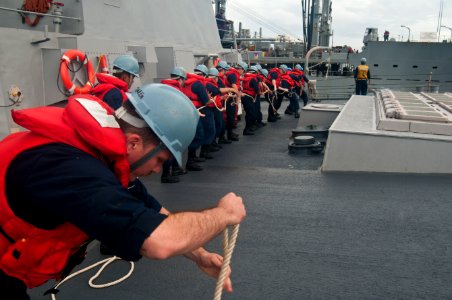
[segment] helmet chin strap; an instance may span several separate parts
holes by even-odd
[[[116,110],[115,114],[118,119],[121,119],[135,127],[140,128],[150,127],[144,120],[136,117],[127,112],[127,110],[122,106]],[[158,154],[158,153],[166,148],[164,144],[161,141],[156,147],[147,153],[141,158],[132,164],[130,166],[130,172],[134,171],[141,166]]]
[[[165,147],[163,143],[161,141],[155,148],[151,150],[147,153],[141,158],[132,164],[130,166],[130,172],[133,172],[151,159],[155,156],[161,151],[165,149]]]

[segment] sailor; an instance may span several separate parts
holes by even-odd
[[[194,73],[204,77],[203,82],[205,90],[208,96],[208,101],[200,111],[203,116],[200,120],[201,120],[204,131],[204,137],[202,143],[200,155],[202,158],[211,159],[214,157],[209,153],[219,151],[221,148],[221,146],[214,142],[216,137],[216,131],[214,115],[215,107],[214,99],[210,97],[208,91],[206,87],[208,80],[208,73],[209,69],[203,64],[195,66]]]
[[[298,75],[298,80],[294,82],[296,83],[296,84],[294,89],[297,94],[298,95],[302,98],[303,102],[303,106],[306,106],[308,102],[308,97],[307,93],[304,89],[305,85],[305,82],[309,84],[309,80],[304,72],[304,68],[299,64],[296,64],[293,70],[292,71],[297,77]]]
[[[185,69],[181,67],[175,67],[171,70],[170,74],[170,78],[161,80],[161,83],[164,84],[171,86],[182,92],[183,86],[184,88],[185,80],[187,79],[187,75]]]
[[[273,87],[272,82],[269,78],[269,73],[267,69],[261,68],[259,71],[259,75],[260,80],[259,85],[260,83],[260,92],[262,96],[263,94],[266,100],[267,100],[269,104],[268,109],[268,113],[267,122],[275,122],[280,118],[274,106],[274,102],[276,97]]]
[[[127,100],[126,92],[128,92],[133,83],[135,77],[139,77],[139,65],[137,59],[129,55],[121,55],[114,60],[113,65],[113,75],[102,73],[97,73],[96,75],[98,83],[93,89],[92,93],[105,102],[114,109],[119,108],[123,102]]]
[[[161,179],[161,183],[176,183],[180,181],[178,175],[184,175],[187,171],[179,165],[175,159],[171,159],[163,163],[162,170]],[[186,72],[185,72],[184,68],[180,67],[174,67],[170,73],[170,78],[161,80],[161,83],[171,86],[176,89],[182,92],[182,89],[187,78]]]
[[[241,99],[245,113],[245,127],[243,131],[243,135],[254,135],[254,131],[258,129],[256,125],[257,119],[254,103],[259,92],[259,86],[255,69],[248,72],[248,67],[247,63],[243,62],[239,62],[237,66],[237,70],[239,71],[241,77],[242,95]]]
[[[390,34],[388,30],[385,30],[384,35],[384,41],[388,41],[389,39],[389,34]]]
[[[356,84],[355,94],[358,95],[367,95],[368,84],[370,84],[370,72],[369,68],[366,64],[366,58],[362,58],[361,60],[361,64],[354,70],[354,76]]]
[[[239,135],[232,131],[235,126],[236,121],[237,117],[238,108],[241,104],[241,83],[240,79],[241,75],[236,68],[229,67],[225,75],[225,81],[226,87],[232,88],[235,94],[235,98],[231,97],[227,102],[226,109],[226,120],[225,124],[227,135],[228,140],[237,141],[239,140],[238,136]]]
[[[267,77],[268,81],[267,86],[268,84],[269,88],[273,91],[272,99],[269,99],[273,105],[270,106],[272,107],[271,111],[269,106],[269,112],[268,119],[267,121],[271,122],[275,120],[276,119],[280,118],[278,111],[282,103],[283,98],[279,96],[279,92],[278,94],[281,78],[282,72],[280,68],[276,67],[269,70]]]
[[[194,73],[187,73],[187,80],[186,80],[183,88],[183,92],[192,102],[199,111],[202,116],[199,121],[194,139],[188,147],[188,158],[186,166],[186,170],[191,171],[201,171],[203,168],[196,162],[201,162],[205,160],[205,158],[212,158],[203,147],[202,157],[197,157],[197,151],[203,146],[208,145],[215,136],[215,132],[213,116],[206,106],[210,100],[205,85],[206,76],[208,71],[207,66],[199,65],[194,68]],[[206,141],[210,139],[210,142]]]
[[[233,117],[235,113],[235,108],[232,104],[234,103],[234,99],[237,97],[235,93],[236,91],[234,88],[226,86],[226,73],[230,68],[228,63],[220,60],[215,68],[219,71],[217,83],[221,93],[222,93],[222,98],[224,98],[223,105],[224,108],[223,113],[224,128],[223,132],[219,134],[219,138],[218,143],[221,144],[229,144],[233,142],[226,137],[226,124],[228,116],[227,111],[229,110]]]
[[[260,98],[262,93],[263,96],[265,89],[266,86],[264,80],[260,75],[259,70],[263,68],[258,64],[257,65],[251,66],[248,71],[250,73],[255,75],[258,85],[258,92],[255,98],[256,99],[253,105],[254,105],[254,111],[256,119],[255,124],[256,128],[258,129],[263,127],[267,125],[267,123],[263,122],[263,116],[261,110],[261,103]]]
[[[212,208],[195,212],[182,212],[172,214],[147,192],[143,184],[136,178],[159,172],[163,162],[172,157],[181,162],[183,153],[193,138],[198,121],[198,113],[190,101],[177,90],[161,84],[144,85],[131,94],[121,108],[115,112],[102,101],[92,95],[78,95],[70,97],[65,108],[43,107],[12,111],[13,119],[29,131],[12,134],[0,143],[1,164],[0,172],[4,182],[0,196],[0,288],[4,296],[10,299],[29,299],[26,289],[39,286],[52,279],[59,279],[67,275],[74,266],[82,261],[89,241],[96,239],[108,245],[116,255],[126,260],[137,261],[143,256],[152,259],[165,259],[182,254],[196,263],[202,271],[213,277],[218,277],[222,262],[220,255],[206,251],[203,246],[219,234],[227,226],[241,223],[246,213],[241,197],[229,192]],[[231,282],[228,275],[224,288],[231,292]]]
[[[228,96],[226,92],[230,90],[225,87],[219,77],[220,76],[219,72],[217,68],[210,68],[208,72],[208,76],[206,86],[209,95],[213,100],[214,107],[213,111],[215,124],[216,137],[210,147],[214,147],[223,148],[218,144],[229,144],[233,142],[224,139],[225,131],[223,113],[225,111],[225,107],[224,102]],[[216,140],[218,137],[218,143]]]
[[[279,89],[281,92],[278,94],[279,102],[282,102],[283,97],[289,98],[289,104],[285,110],[285,114],[291,115],[293,114],[295,118],[300,118],[299,111],[299,100],[298,96],[294,91],[295,81],[299,80],[296,75],[290,74],[287,65],[283,64],[279,67],[281,71],[281,77]]]

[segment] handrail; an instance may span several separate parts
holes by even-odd
[[[317,46],[312,48],[306,53],[305,60],[305,73],[308,74],[309,74],[309,58],[311,54],[315,51],[320,50],[330,50],[331,52],[331,47],[321,46]]]
[[[34,12],[17,9],[10,8],[4,7],[0,7],[0,10],[12,11],[14,12],[23,13],[32,14],[40,16],[47,16],[64,19],[75,20],[80,22],[82,18],[70,17],[60,15],[50,14]]]

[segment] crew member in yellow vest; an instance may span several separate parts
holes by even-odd
[[[366,58],[362,58],[361,61],[361,65],[360,65],[356,68],[354,72],[354,76],[356,83],[356,87],[355,91],[356,95],[367,95],[367,92],[368,84],[370,84],[370,73],[369,68],[366,64]]]

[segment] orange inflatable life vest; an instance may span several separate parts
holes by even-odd
[[[105,103],[90,95],[70,96],[66,108],[50,107],[42,107],[12,111],[12,115],[15,122],[30,131],[11,134],[1,142],[0,153],[3,162],[0,166],[0,176],[4,178],[11,162],[21,153],[31,148],[55,142],[68,144],[100,159],[100,155],[115,163],[113,169],[116,175],[123,186],[127,187],[129,179],[129,165],[126,158],[126,146],[124,136],[113,115],[113,110]],[[41,285],[51,279],[61,279],[71,257],[78,254],[89,238],[85,233],[70,223],[65,223],[50,230],[40,229],[15,216],[8,203],[6,196],[5,180],[0,180],[0,187],[0,264],[0,268],[5,274],[22,280],[29,289]]]
[[[231,84],[228,80],[228,76],[231,74],[233,74],[235,75],[237,80],[236,83],[237,86],[240,90],[241,85],[240,80],[241,82],[240,75],[240,74],[238,70],[234,68],[231,67],[226,73],[225,76],[225,81],[224,81],[227,87],[232,87],[232,82]]]
[[[215,107],[222,110],[223,106],[221,98],[221,94],[219,94],[214,96],[213,95],[215,103],[210,103],[206,106],[211,107]],[[218,83],[212,78],[207,78],[206,81],[206,83],[208,83],[216,87],[217,88],[219,88]],[[218,80],[220,80],[219,77]]]
[[[258,83],[258,75],[256,74],[247,73],[241,78],[242,84],[242,92],[246,94],[253,97],[253,98],[256,97],[257,93],[255,89],[251,87],[251,81],[254,80]]]
[[[206,78],[202,76],[195,74],[191,73],[187,73],[187,78],[185,82],[184,86],[182,89],[183,93],[192,101],[196,108],[202,107],[203,105],[202,103],[196,94],[192,92],[192,87],[195,82],[201,82],[205,87],[206,79]]]
[[[277,89],[280,85],[281,78],[282,74],[280,69],[278,68],[272,68],[269,72],[268,77],[267,77],[269,80],[271,85],[273,85],[271,76],[274,72],[275,73],[277,74],[276,83],[276,87]]]
[[[96,77],[99,83],[93,89],[91,93],[101,100],[104,100],[105,93],[108,93],[111,89],[116,88],[121,92],[124,103],[128,98],[125,93],[129,91],[127,83],[120,79],[110,74],[98,73]]]
[[[281,81],[286,81],[291,88],[294,87],[295,83],[295,82],[290,75],[291,74],[283,74],[281,77]]]
[[[160,83],[168,85],[175,88],[180,91],[182,91],[180,85],[178,81],[174,79],[164,79],[160,81],[162,82]]]

